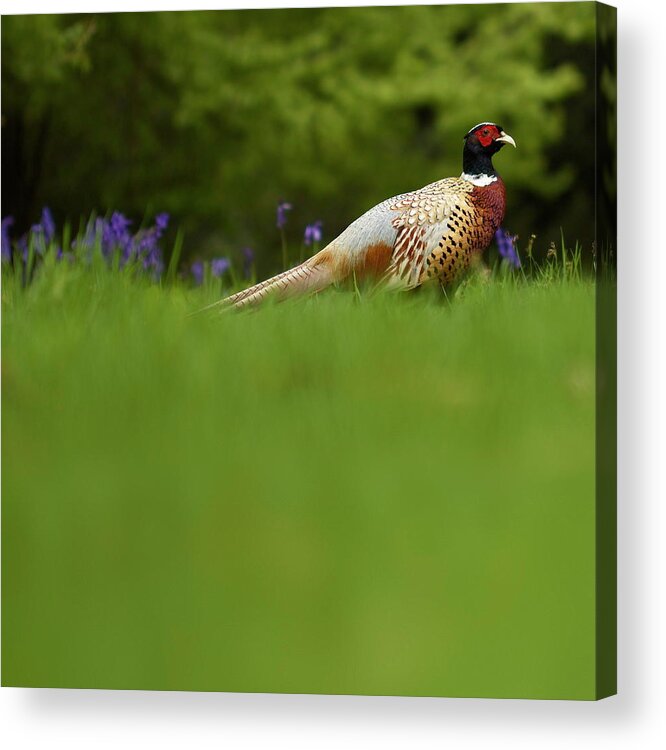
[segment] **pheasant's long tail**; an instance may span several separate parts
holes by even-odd
[[[322,290],[334,281],[333,275],[328,265],[323,263],[313,264],[311,259],[297,266],[221,300],[206,308],[207,309],[217,306],[239,308],[256,305],[270,297],[277,300],[282,300],[293,296],[302,295]]]

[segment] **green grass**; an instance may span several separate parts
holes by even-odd
[[[3,545],[3,684],[32,686],[572,698],[594,698],[594,519],[595,373],[594,286],[584,279],[553,274],[533,283],[496,274],[489,283],[469,283],[447,302],[432,295],[361,295],[339,291],[242,314],[186,317],[210,300],[215,290],[153,285],[117,271],[46,263],[27,289],[3,272]]]

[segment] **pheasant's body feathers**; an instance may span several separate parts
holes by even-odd
[[[391,263],[386,275],[390,285],[414,288],[430,278],[438,279],[442,284],[448,284],[470,265],[475,255],[479,255],[489,245],[493,235],[503,219],[504,205],[504,185],[499,179],[487,188],[479,188],[463,178],[452,178],[439,181],[420,190],[397,199],[392,207],[398,214],[392,223],[397,232]],[[481,200],[484,192],[490,190],[499,193],[497,201]]]
[[[447,285],[473,263],[489,245],[504,216],[505,202],[505,186],[493,169],[490,157],[506,142],[516,144],[497,126],[484,122],[468,133],[463,160],[464,171],[461,177],[440,180],[415,191],[399,195],[384,201],[363,214],[324,249],[300,265],[225,299],[222,303],[238,307],[255,304],[274,294],[278,299],[320,290],[331,284],[353,276],[378,278],[393,288],[412,289],[433,278]]]

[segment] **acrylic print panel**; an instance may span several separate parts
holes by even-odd
[[[586,2],[3,17],[2,29],[2,564],[2,681],[13,686],[597,699],[615,691],[615,281],[615,10]]]

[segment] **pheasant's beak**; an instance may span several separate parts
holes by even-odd
[[[502,131],[501,130],[500,137],[496,138],[496,142],[511,144],[516,149],[516,144],[514,140],[511,136]]]

